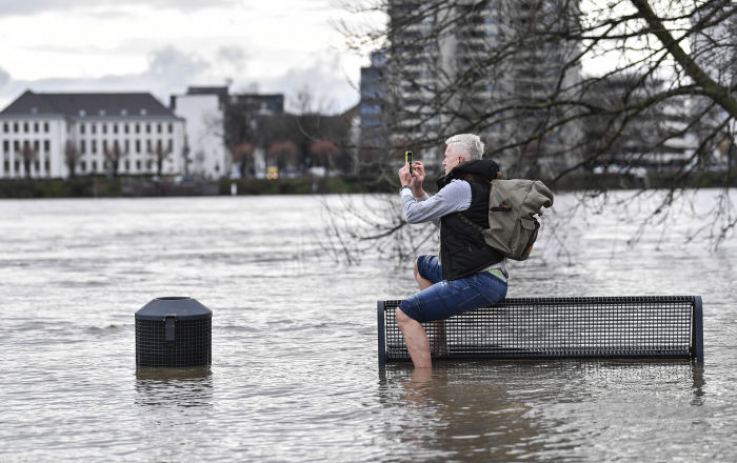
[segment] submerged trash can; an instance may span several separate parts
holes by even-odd
[[[196,300],[188,297],[163,297],[152,300],[135,313],[136,337],[136,366],[157,367],[185,367],[211,365],[211,333],[212,311]]]

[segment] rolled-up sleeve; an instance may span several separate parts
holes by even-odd
[[[471,187],[466,181],[455,180],[440,190],[435,196],[416,199],[409,189],[403,189],[401,195],[401,200],[403,213],[405,220],[409,223],[421,223],[431,221],[437,226],[439,226],[440,218],[449,214],[466,210],[470,207],[472,198]]]

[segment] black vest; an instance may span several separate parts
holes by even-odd
[[[462,214],[468,219],[484,228],[488,228],[489,200],[490,184],[469,181],[472,193],[472,200],[469,209],[462,212],[446,215],[441,218],[440,237],[440,257],[443,280],[453,280],[463,278],[479,272],[489,266],[502,261],[504,256],[486,244],[480,231],[476,229],[459,217],[458,214]]]

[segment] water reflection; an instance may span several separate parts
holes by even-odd
[[[450,364],[437,363],[432,370],[413,370],[410,366],[394,365],[387,367],[379,382],[382,401],[398,420],[386,422],[384,432],[407,448],[407,461],[551,461],[568,458],[575,453],[579,459],[596,458],[601,449],[581,450],[585,443],[611,433],[610,420],[621,420],[624,424],[631,418],[621,416],[623,403],[627,408],[662,393],[662,384],[676,385],[675,405],[703,405],[703,369],[688,362],[560,362],[461,362]]]
[[[500,379],[501,370],[494,365],[465,363],[461,366],[441,365],[429,370],[414,370],[404,367],[388,368],[386,376],[387,390],[391,390],[394,383],[399,387],[399,394],[387,404],[403,409],[403,421],[398,425],[390,424],[387,430],[401,440],[402,445],[409,448],[407,461],[443,461],[459,459],[465,461],[517,461],[517,453],[521,444],[540,433],[526,416],[530,408],[528,404],[511,399],[508,393],[509,384]]]
[[[139,367],[136,371],[136,385],[137,397],[135,403],[139,405],[150,406],[169,406],[188,407],[211,406],[213,397],[213,387],[211,371],[209,366],[181,368],[157,368]]]
[[[693,381],[693,394],[692,405],[700,406],[703,405],[705,400],[704,395],[704,386],[706,385],[706,381],[704,379],[704,365],[692,365]]]

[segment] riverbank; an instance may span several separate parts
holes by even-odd
[[[107,178],[109,177],[79,177],[72,179],[0,179],[0,198],[72,198],[95,197],[136,197],[250,195],[372,193],[395,192],[399,185],[389,180],[375,181],[349,176],[337,177],[293,178],[272,180],[262,179],[242,179],[234,180],[178,182],[173,180],[132,177]],[[548,180],[543,180],[557,192],[574,191],[636,189],[702,188],[737,187],[737,176],[729,177],[723,172],[705,172],[681,177],[668,173],[655,173],[645,177],[617,174],[570,174],[554,183]],[[431,192],[435,182],[426,182]]]
[[[199,196],[238,195],[320,194],[357,193],[372,191],[355,182],[351,182],[338,178],[326,178],[312,179],[308,178],[269,180],[264,179],[228,180],[205,182],[190,182],[182,183],[171,180],[159,180],[140,178],[79,177],[72,179],[24,179],[0,180],[0,198],[50,198],[123,197]]]

